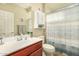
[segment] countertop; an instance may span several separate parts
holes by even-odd
[[[2,45],[0,45],[0,56],[4,56],[16,51],[20,50],[21,49],[28,46],[38,42],[41,41],[42,41],[42,39],[35,37],[27,37],[27,39],[25,39],[25,36],[22,40],[18,41],[14,39],[17,39],[15,36],[13,41],[10,41],[6,42]],[[10,37],[10,39],[11,39],[11,38]]]

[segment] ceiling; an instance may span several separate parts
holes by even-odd
[[[27,8],[31,6],[33,8],[31,9],[36,9],[42,7],[42,4],[40,3],[17,3],[15,4],[21,7],[26,8]]]
[[[62,8],[71,4],[72,3],[46,3],[44,4],[45,6],[45,12],[48,13],[52,12],[58,9]],[[31,6],[33,10],[35,10],[39,8],[43,9],[41,8],[43,8],[43,3],[19,3],[15,4],[21,7],[26,8],[27,8]]]
[[[47,13],[49,13],[61,8],[65,7],[71,4],[69,3],[48,3],[44,5],[46,6],[45,9]]]

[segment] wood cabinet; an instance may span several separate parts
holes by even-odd
[[[42,48],[39,49],[31,54],[29,55],[32,56],[42,56],[42,52],[41,54],[42,50]]]
[[[38,42],[27,47],[21,49],[12,53],[7,55],[8,56],[42,56],[42,41],[41,41],[39,42]]]

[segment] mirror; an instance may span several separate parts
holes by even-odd
[[[14,13],[2,10],[0,10],[0,35],[7,37],[9,36],[13,36],[14,34]]]

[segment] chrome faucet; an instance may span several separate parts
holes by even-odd
[[[0,45],[4,44],[3,41],[3,39],[5,35],[5,33],[2,33],[0,36]]]
[[[23,40],[22,39],[22,35],[19,36],[21,37],[17,37],[17,41]]]
[[[3,42],[3,38],[1,36],[0,38],[0,45],[5,44]]]
[[[21,37],[17,37],[17,41],[21,41],[23,39]]]
[[[19,40],[22,40],[22,36],[20,36]]]

